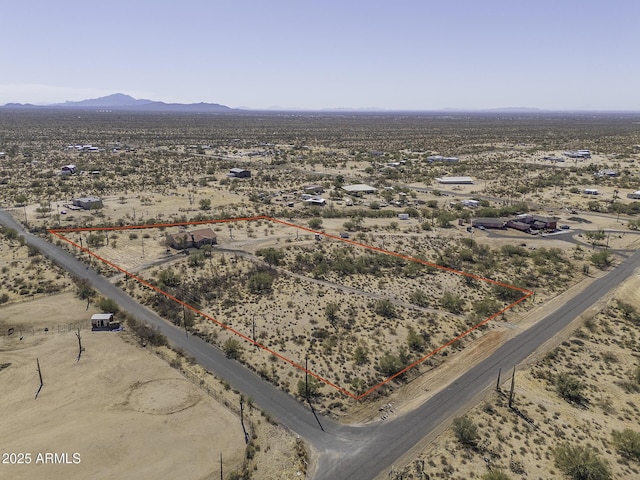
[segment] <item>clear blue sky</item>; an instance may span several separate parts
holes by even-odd
[[[276,107],[310,109],[343,107],[424,110],[459,108],[535,107],[547,109],[613,109],[640,110],[640,0],[346,0],[108,0],[3,0],[0,52],[0,105],[10,102],[48,103],[90,98],[120,92],[140,98],[182,103],[205,102],[260,109]]]

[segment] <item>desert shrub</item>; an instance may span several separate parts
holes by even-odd
[[[486,318],[491,315],[494,314],[500,310],[500,306],[497,301],[491,298],[486,298],[474,304],[473,308],[474,312],[478,318]]]
[[[386,376],[388,377],[394,375],[403,369],[404,365],[401,360],[399,356],[395,355],[388,351],[386,351],[378,361],[378,370]]]
[[[630,304],[620,300],[617,300],[617,306],[620,311],[625,319],[632,321],[636,323],[639,321],[636,307]]]
[[[268,247],[270,248],[261,249],[256,252],[256,255],[263,257],[264,261],[270,265],[279,265],[282,260],[283,260],[285,256],[284,252],[278,249],[272,247]]]
[[[80,299],[88,299],[93,297],[96,293],[88,279],[84,278],[75,278],[75,280],[77,291],[76,289],[77,294]]]
[[[511,480],[511,477],[501,470],[493,470],[489,472],[488,472],[481,477],[481,480]]]
[[[514,302],[519,299],[524,295],[521,291],[501,285],[493,285],[493,290],[496,297],[500,300],[507,302]]]
[[[190,267],[196,268],[202,266],[204,263],[204,253],[202,252],[194,252],[189,255],[188,259],[188,263]]]
[[[626,458],[640,462],[640,433],[627,428],[622,431],[612,431],[613,442],[618,452]]]
[[[211,205],[212,203],[211,199],[207,198],[204,198],[199,200],[199,206],[200,210],[206,211],[211,209]]]
[[[520,246],[512,245],[508,244],[501,247],[501,252],[505,255],[510,257],[515,256],[521,257],[525,257],[530,256],[528,252],[524,247]]]
[[[272,287],[273,281],[273,277],[269,273],[265,272],[257,272],[250,276],[247,282],[246,286],[250,293],[259,294],[270,292]]]
[[[107,298],[103,298],[98,301],[97,307],[103,312],[108,313],[116,313],[119,311],[119,307],[117,303],[112,299]]]
[[[369,353],[367,348],[362,346],[357,346],[353,354],[353,360],[356,365],[363,365],[367,363],[368,363],[369,359],[368,358],[368,353]]]
[[[383,299],[376,301],[374,309],[375,313],[383,317],[388,318],[393,318],[396,316],[396,312],[395,307],[392,302],[388,299]]]
[[[127,326],[137,335],[142,343],[149,343],[155,346],[168,346],[168,341],[165,335],[161,333],[158,329],[154,328],[139,320],[133,317],[127,317]]]
[[[308,374],[306,381],[305,379],[299,379],[297,385],[297,393],[300,398],[306,399],[307,397],[312,398],[318,397],[320,394],[320,388],[322,387],[322,383],[314,377]]]
[[[561,397],[570,402],[581,404],[585,402],[586,400],[583,394],[586,385],[578,379],[578,378],[566,373],[560,373],[555,378],[555,384],[556,390]]]
[[[453,418],[453,431],[457,439],[463,446],[470,447],[475,447],[480,438],[476,424],[469,418],[465,416]]]
[[[447,310],[452,313],[461,313],[464,307],[464,300],[460,296],[447,291],[443,295],[441,299],[441,306]]]
[[[4,227],[0,230],[0,231],[5,237],[7,240],[12,241],[17,240],[19,237],[18,231],[12,228]]]
[[[223,345],[223,350],[228,358],[235,359],[240,359],[242,355],[242,346],[238,340],[234,338],[229,338]]]
[[[91,233],[87,238],[87,243],[89,247],[94,248],[99,247],[103,245],[105,241],[105,235],[101,234],[95,234]]]
[[[605,268],[611,265],[611,252],[607,250],[601,250],[601,251],[593,253],[590,258],[591,262],[598,268]]]
[[[338,320],[338,316],[340,309],[339,305],[333,302],[329,302],[325,307],[325,315],[330,324],[335,327],[336,321]]]
[[[427,294],[422,290],[419,289],[412,292],[409,297],[410,302],[418,306],[423,307],[427,307],[429,303]]]
[[[425,340],[423,336],[410,327],[408,333],[407,338],[407,342],[410,349],[416,351],[420,351],[424,348]]]
[[[171,268],[167,268],[159,272],[158,280],[160,287],[176,287],[180,285],[182,280],[180,276]]]
[[[600,458],[597,450],[590,446],[572,445],[568,443],[564,443],[555,448],[553,452],[556,467],[560,469],[564,475],[573,480],[606,480],[611,478],[611,473],[609,469],[608,463]]]
[[[314,230],[318,230],[320,228],[323,223],[323,222],[322,218],[311,218],[308,222],[309,227]]]
[[[228,476],[227,475],[227,480],[250,480],[251,478],[251,472],[247,469],[245,465],[243,465],[241,470],[239,472],[238,470],[230,472]]]

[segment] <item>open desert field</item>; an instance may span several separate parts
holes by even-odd
[[[2,430],[2,453],[31,453],[30,465],[2,464],[2,475],[8,478],[131,478],[167,476],[186,478],[204,478],[220,470],[219,457],[222,453],[225,468],[234,469],[243,461],[244,439],[240,423],[236,415],[216,402],[159,358],[118,338],[122,333],[86,331],[87,315],[96,311],[85,311],[85,303],[64,294],[44,299],[6,306],[1,309],[3,334],[0,338],[3,364],[0,403],[3,407]],[[78,362],[78,340],[73,330],[58,333],[57,323],[65,325],[75,322],[84,326],[81,335],[84,350]],[[36,461],[39,453],[68,454],[70,463],[59,465]],[[34,398],[39,385],[36,360],[40,363],[44,385],[38,396]],[[6,337],[8,325],[15,326],[15,334]],[[50,332],[42,331],[47,324]]]
[[[6,155],[0,162],[0,204],[28,229],[66,249],[167,320],[210,342],[284,391],[344,424],[377,422],[412,411],[455,378],[615,266],[640,246],[640,202],[628,196],[640,188],[640,139],[634,117],[434,115],[206,116],[131,116],[126,126],[110,114],[89,114],[83,118],[22,112],[0,117]],[[180,411],[164,414],[168,422],[206,408],[219,408],[233,419],[224,402],[236,403],[220,383],[210,388],[224,396],[216,399],[184,378],[210,378],[178,353],[159,347],[153,355],[127,342],[105,348],[87,343],[87,357],[102,352],[94,362],[114,368],[131,358],[122,381],[117,373],[93,378],[81,361],[73,364],[74,332],[51,330],[35,344],[8,353],[27,359],[0,372],[12,376],[16,365],[28,367],[45,347],[61,370],[67,354],[72,356],[66,383],[88,404],[75,377],[104,392],[112,382],[114,399],[106,401],[104,431],[111,431],[107,417],[116,411],[151,421],[160,417],[129,404],[147,402],[150,410],[174,409],[154,385],[181,390],[174,396]],[[10,236],[0,247],[0,300],[6,310],[52,298],[70,298],[86,319],[87,302],[74,299],[75,283]],[[213,245],[170,246],[169,235],[186,235],[199,228],[211,229]],[[215,472],[215,444],[204,443],[206,454],[197,449],[192,479]],[[433,475],[472,475],[470,457],[432,466]],[[295,442],[287,435],[283,434],[288,469],[303,476]],[[252,478],[268,478],[269,472],[284,471],[272,449]],[[244,446],[226,442],[225,466],[242,464]],[[478,228],[474,221],[479,218],[516,222],[521,228]],[[526,471],[546,479],[554,459],[543,457]],[[35,313],[20,326],[35,333],[44,327]],[[605,343],[604,329],[595,329],[589,338],[594,345]],[[572,159],[564,152],[590,148],[589,158]],[[532,407],[545,402],[533,392],[525,416],[533,418]],[[530,386],[522,369],[516,376],[518,389]],[[90,152],[68,146],[89,143],[101,147]],[[88,210],[74,204],[74,198],[95,202]],[[528,218],[546,227],[527,228],[519,219]],[[625,369],[631,368],[625,353],[615,353]],[[129,446],[145,443],[138,429]],[[574,429],[585,419],[571,417],[567,428]],[[217,428],[206,423],[191,426],[197,431]],[[12,119],[32,129],[14,130]],[[365,190],[353,193],[344,188],[355,185]],[[497,396],[492,409],[505,408]],[[470,176],[459,185],[448,180]],[[87,333],[87,342],[103,337]],[[594,367],[608,362],[600,355]],[[121,334],[104,334],[112,342]],[[50,391],[47,381],[39,399]],[[486,437],[499,434],[487,427]],[[76,138],[80,124],[85,137]]]

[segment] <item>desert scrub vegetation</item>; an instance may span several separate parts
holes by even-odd
[[[125,313],[126,323],[129,328],[138,338],[141,345],[145,346],[147,343],[154,346],[168,346],[168,339],[156,328],[152,327],[132,316]]]
[[[34,248],[25,244],[24,239],[15,229],[0,227],[0,305],[26,299],[59,293],[67,290],[71,285],[70,276],[62,269],[40,253]]]
[[[640,387],[640,366],[636,357],[640,341],[634,319],[637,297],[633,288],[626,286],[624,292],[604,305],[598,313],[588,316],[580,327],[530,368],[516,373],[515,382],[514,408],[509,408],[507,394],[503,389],[494,393],[464,416],[457,418],[447,433],[408,465],[398,471],[395,478],[412,474],[417,478],[441,478],[461,480],[471,478],[557,478],[584,479],[635,478],[640,475],[640,434],[634,426],[640,423],[640,411],[635,400]],[[464,440],[465,435],[474,440],[470,444]],[[496,472],[501,472],[503,476],[491,477]]]
[[[387,254],[336,240],[313,241],[313,234],[304,242],[280,242],[282,238],[299,239],[295,229],[261,220],[229,224],[229,234],[240,241],[275,238],[276,246],[260,247],[223,253],[211,248],[171,259],[170,265],[143,270],[140,276],[170,295],[146,289],[126,279],[119,284],[166,318],[224,349],[226,342],[235,337],[233,330],[294,361],[310,354],[312,371],[333,383],[361,393],[503,308],[525,295],[521,291],[440,269],[431,263],[420,263],[399,255]],[[541,292],[558,287],[571,278],[572,263],[558,248],[530,250],[520,245],[491,248],[471,238],[395,237],[390,233],[384,239],[391,249],[427,262],[439,261],[471,271],[502,267],[500,280],[509,284],[511,275],[531,271]],[[248,348],[241,339],[244,348],[241,360],[260,374],[288,391],[294,390],[300,372],[273,359],[260,349]],[[120,235],[123,249],[139,249],[143,240],[139,231],[133,239]],[[421,370],[419,366],[396,379],[387,391],[410,380]],[[155,228],[144,232],[148,242],[164,239],[165,229]],[[376,245],[380,238],[375,234],[363,234],[365,242]],[[205,314],[201,316],[171,299],[180,299]],[[474,334],[455,343],[452,348],[462,350]],[[326,388],[322,393],[328,402],[335,393]],[[100,253],[121,254],[116,249]],[[389,224],[390,232],[399,227]],[[358,348],[360,353],[355,359],[353,353]],[[213,224],[219,232],[223,227]]]
[[[564,475],[573,480],[608,480],[612,477],[608,462],[600,458],[599,452],[594,448],[590,446],[573,445],[568,443],[562,443],[553,450],[554,464]]]

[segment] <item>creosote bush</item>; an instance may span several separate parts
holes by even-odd
[[[475,447],[480,438],[476,424],[469,418],[465,416],[453,418],[453,431],[458,441],[465,447]]]

